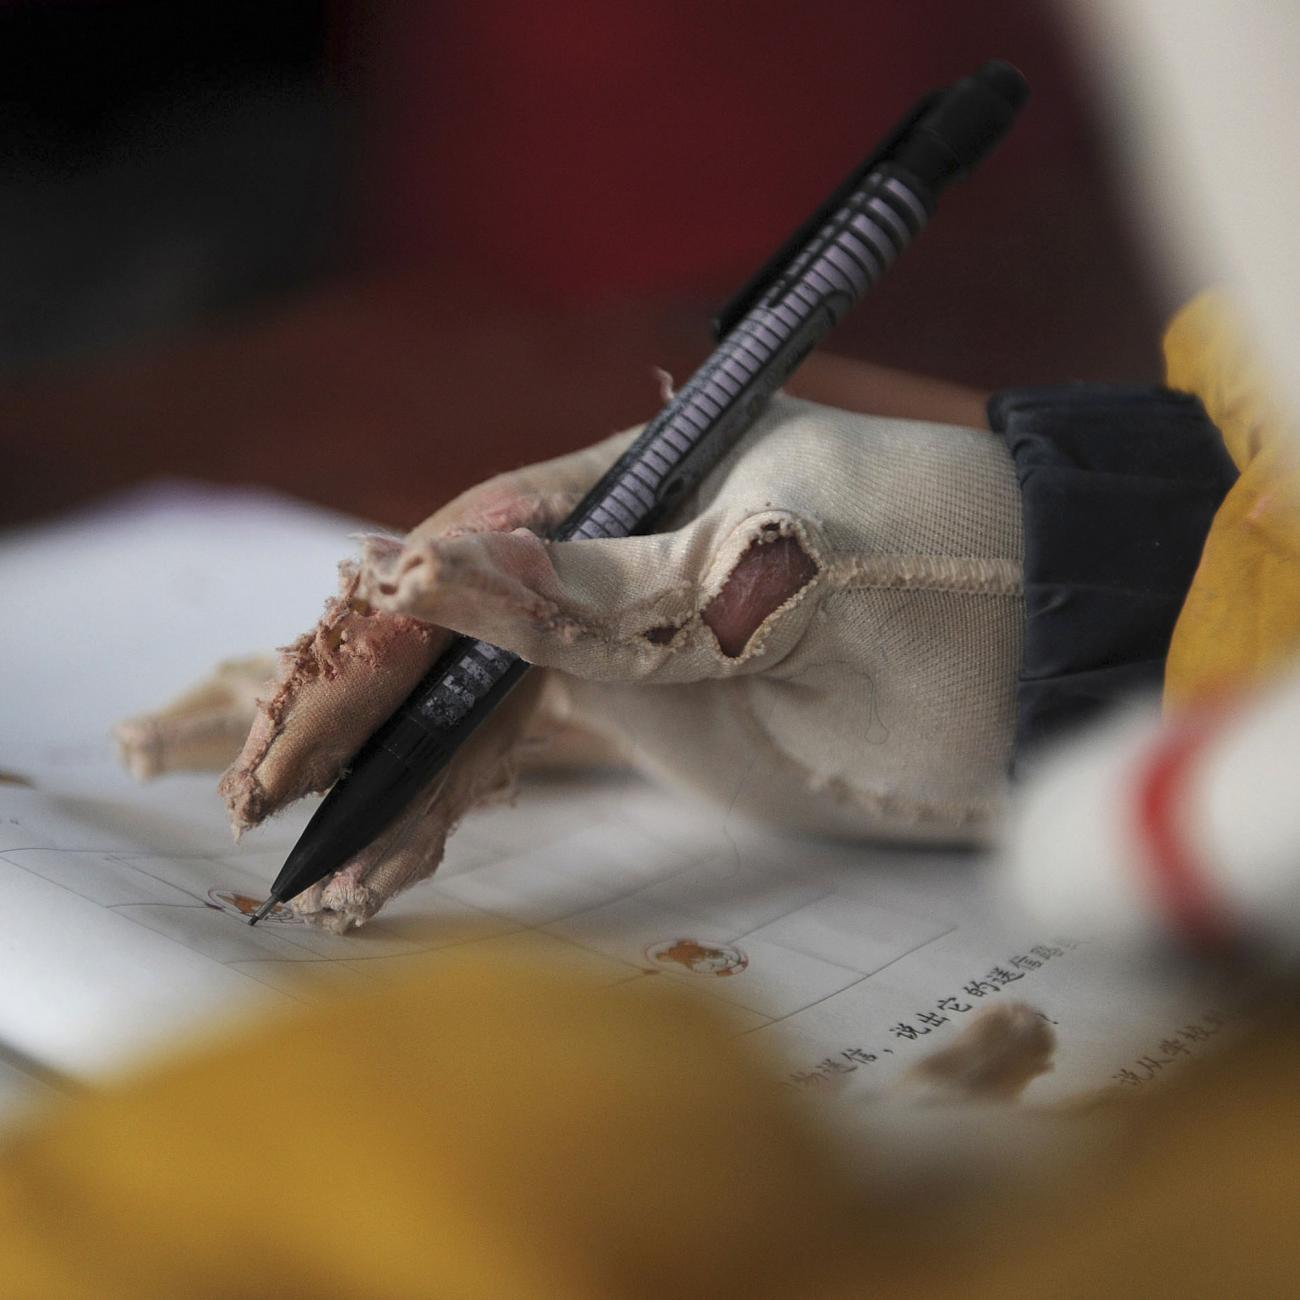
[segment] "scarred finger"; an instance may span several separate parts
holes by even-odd
[[[278,678],[259,701],[244,746],[220,783],[236,833],[255,825],[286,804],[306,794],[326,790],[367,737],[398,706],[446,646],[451,636],[438,621],[407,612],[380,610],[359,587],[356,566],[343,565],[339,594],[330,600],[317,626],[282,651]],[[631,432],[559,459],[498,476],[466,492],[425,521],[411,537],[492,533],[502,528],[546,530],[566,514],[578,496],[620,452]],[[402,545],[391,538],[370,538],[367,547],[378,552]]]
[[[258,701],[256,715],[241,751],[219,785],[237,833],[256,824],[287,803],[309,793],[326,790],[361,743],[393,711],[448,642],[449,632],[409,616],[378,612],[356,596],[357,574],[353,565],[343,565],[338,595],[330,600],[318,625],[281,652],[280,671],[274,686]]]

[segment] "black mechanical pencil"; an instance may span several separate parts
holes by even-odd
[[[770,398],[814,346],[868,290],[927,223],[943,186],[966,173],[1004,134],[1029,90],[1018,70],[994,59],[954,86],[925,96],[885,140],[800,227],[713,322],[719,346],[554,532],[549,540],[625,537],[650,531],[689,493],[756,419]],[[524,675],[529,665],[516,655],[483,641],[464,636],[456,638],[390,719],[370,737],[316,811],[249,924],[336,870],[373,840],[415,799]]]

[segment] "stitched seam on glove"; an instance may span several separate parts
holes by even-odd
[[[910,589],[977,594],[1019,596],[1023,593],[1022,564],[1017,560],[994,558],[912,555],[838,556],[830,562],[825,571],[826,582],[838,588]]]

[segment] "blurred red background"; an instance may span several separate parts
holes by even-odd
[[[984,387],[1072,378],[1156,379],[1158,330],[1172,293],[1154,281],[1135,244],[1104,124],[1053,8],[1024,0],[711,4],[493,0],[469,5],[388,3],[174,6],[129,4],[24,6],[0,14],[0,46],[8,51],[7,138],[22,145],[0,184],[19,222],[0,272],[13,279],[0,347],[0,417],[9,471],[3,518],[29,519],[158,474],[260,483],[402,527],[484,474],[576,446],[650,415],[657,405],[656,365],[683,377],[709,351],[708,317],[920,94],[999,55],[1021,67],[1033,91],[1014,133],[974,177],[947,193],[933,226],[831,340],[830,349]]]

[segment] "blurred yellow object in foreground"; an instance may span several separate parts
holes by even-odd
[[[270,1021],[240,1039],[59,1108],[0,1149],[0,1293],[20,1297],[438,1296],[463,1300],[660,1300],[670,1296],[803,1297],[893,1296],[954,1297],[1150,1295],[1271,1297],[1293,1293],[1300,1262],[1292,1210],[1300,1191],[1300,1123],[1292,1100],[1300,1055],[1295,1013],[1281,1007],[1267,1037],[1187,1071],[1182,1084],[1126,1105],[1103,1106],[1116,1141],[1090,1144],[1093,1160],[1057,1186],[1018,1189],[962,1180],[960,1195],[899,1197],[868,1152],[834,1145],[808,1106],[769,1081],[768,1069],[703,1006],[650,975],[631,988],[602,989],[530,962],[502,964],[447,953],[400,984],[295,1018]],[[1061,1111],[1062,1137],[1083,1119]]]
[[[267,1024],[240,1041],[160,1070],[124,1087],[73,1101],[41,1129],[10,1142],[0,1159],[0,1294],[18,1296],[278,1296],[601,1297],[737,1293],[787,1296],[824,1293],[848,1232],[848,1198],[778,1088],[703,1006],[668,991],[602,989],[529,963],[496,965],[447,954],[382,993]]]
[[[1222,294],[1208,292],[1194,299],[1174,317],[1164,340],[1167,385],[1197,395],[1222,434],[1241,475],[1215,516],[1199,567],[1175,629],[1166,665],[1165,704],[1171,710],[1211,700],[1225,692],[1265,680],[1300,651],[1300,449],[1281,409],[1271,395],[1267,374],[1250,346],[1245,327]]]

